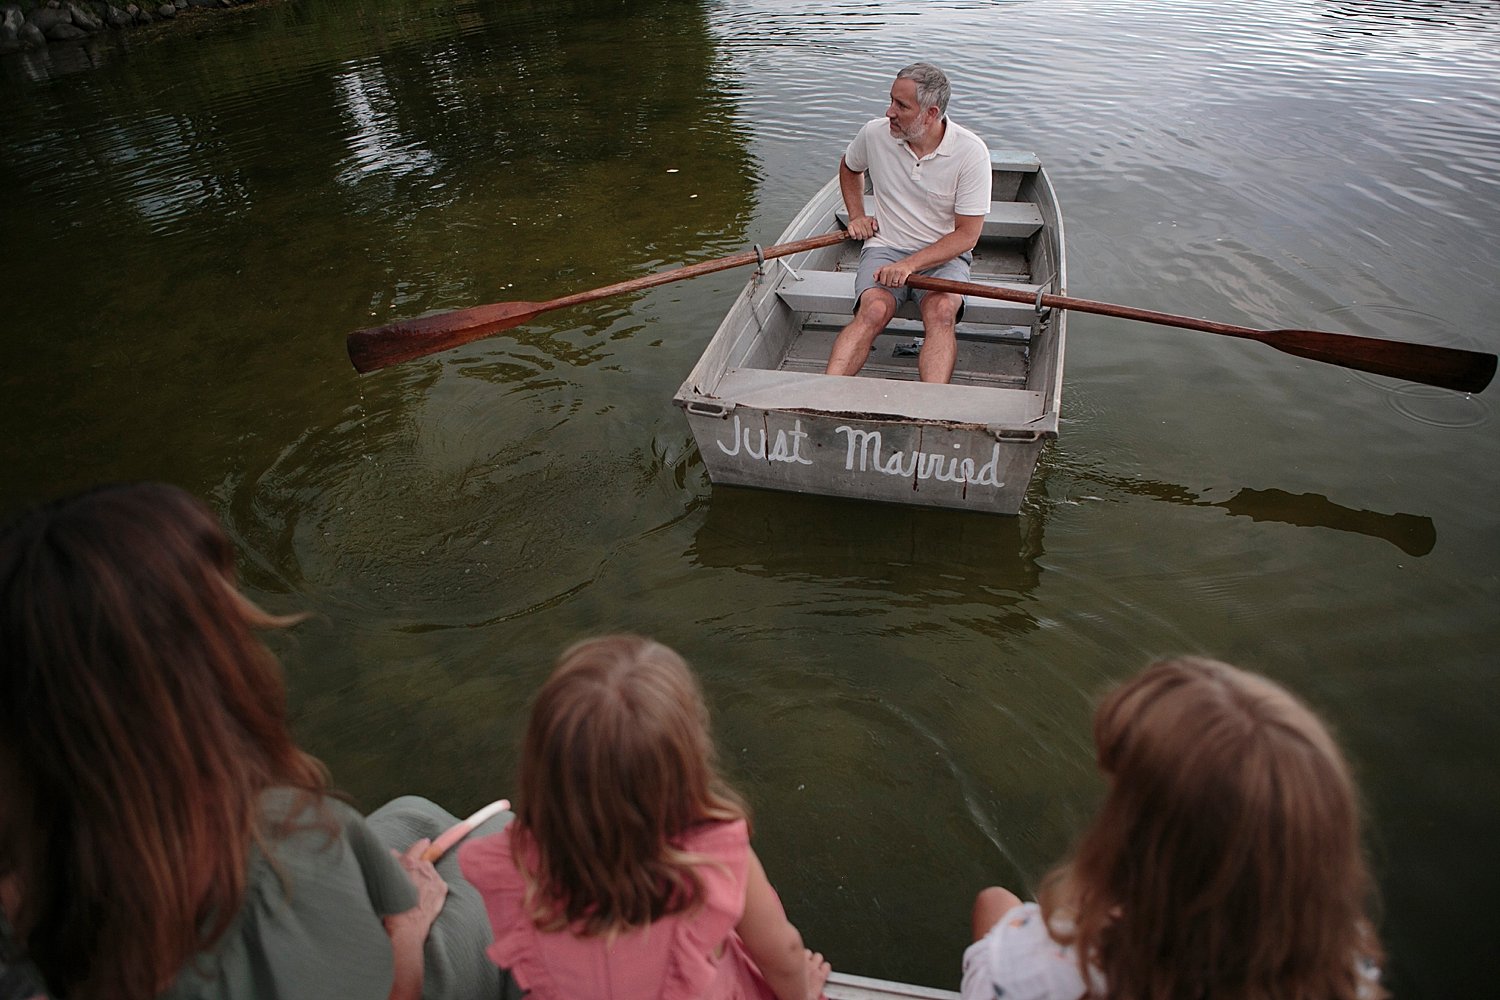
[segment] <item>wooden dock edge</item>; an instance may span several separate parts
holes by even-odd
[[[835,972],[831,974],[825,987],[825,994],[829,1000],[901,1000],[958,1000],[960,993],[949,991],[858,976]]]

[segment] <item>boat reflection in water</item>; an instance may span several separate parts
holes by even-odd
[[[1144,480],[1110,477],[1094,474],[1090,478],[1116,491],[1160,500],[1184,506],[1218,508],[1233,516],[1248,517],[1257,522],[1274,522],[1301,527],[1324,528],[1362,535],[1386,541],[1412,556],[1421,557],[1431,552],[1436,542],[1436,529],[1430,517],[1406,513],[1385,513],[1341,505],[1321,494],[1309,493],[1298,494],[1275,488],[1265,489],[1241,488],[1226,500],[1208,500],[1182,486]]]

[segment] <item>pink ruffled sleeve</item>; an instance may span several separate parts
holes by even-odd
[[[488,957],[500,968],[507,969],[521,986],[543,995],[551,993],[548,970],[539,950],[535,925],[522,912],[525,882],[514,862],[511,839],[511,826],[494,835],[469,842],[459,848],[459,863],[464,876],[481,893],[493,934],[493,943],[485,950]]]
[[[662,1000],[690,1000],[715,994],[714,984],[723,963],[734,951],[727,942],[744,912],[750,848],[745,820],[706,825],[690,834],[682,844],[684,850],[711,859],[695,869],[702,886],[701,907],[677,917],[676,945],[669,967]]]

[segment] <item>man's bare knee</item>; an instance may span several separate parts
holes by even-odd
[[[896,302],[891,294],[881,289],[872,287],[864,291],[856,304],[855,317],[874,324],[881,329],[890,322],[896,311]]]
[[[948,293],[933,293],[924,297],[921,304],[921,312],[925,326],[953,326],[963,301],[961,296]]]
[[[836,375],[855,375],[862,367],[875,340],[895,314],[895,302],[890,293],[872,287],[861,294],[852,320],[837,334],[825,373]]]

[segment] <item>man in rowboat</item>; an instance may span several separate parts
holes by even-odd
[[[917,301],[924,324],[924,341],[918,365],[921,381],[945,383],[951,379],[956,355],[955,324],[963,309],[962,295],[907,289],[905,280],[914,273],[955,280],[968,280],[970,263],[991,201],[991,163],[983,140],[945,116],[951,87],[944,73],[934,65],[918,62],[899,70],[885,115],[866,124],[849,145],[839,163],[839,177],[852,237],[863,239],[853,319],[836,338],[826,370],[829,375],[855,375],[863,365],[874,341],[909,295]],[[864,174],[872,180],[875,215],[865,214]]]

